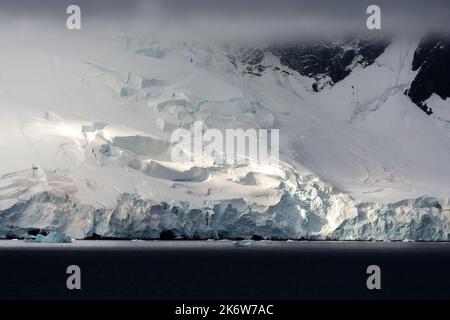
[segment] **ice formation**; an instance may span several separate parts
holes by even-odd
[[[50,52],[45,48],[24,49],[18,42],[12,42],[9,49],[1,52],[2,72],[12,76],[0,78],[2,90],[0,128],[2,155],[0,159],[0,238],[26,238],[37,229],[79,239],[89,238],[164,239],[225,239],[448,240],[449,216],[450,141],[446,125],[448,102],[433,94],[427,102],[437,111],[430,118],[404,94],[416,75],[411,66],[417,42],[393,42],[377,57],[364,64],[353,63],[347,75],[332,85],[322,79],[319,90],[311,85],[318,80],[301,74],[280,62],[280,54],[262,53],[261,62],[265,66],[255,74],[241,71],[246,68],[242,60],[230,58],[229,48],[197,43],[163,44],[152,38],[124,50],[121,37],[95,40],[95,48],[69,55],[61,49]],[[170,133],[177,128],[191,130],[194,121],[202,121],[207,129],[269,128],[280,129],[280,164],[270,166],[251,161],[245,165],[217,165],[213,163],[179,163],[171,161]]]

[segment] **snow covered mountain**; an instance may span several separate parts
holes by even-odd
[[[0,128],[2,156],[0,162],[0,238],[24,237],[41,232],[60,231],[79,239],[90,237],[163,239],[174,238],[196,239],[221,238],[406,240],[448,240],[449,228],[450,160],[450,106],[448,102],[448,49],[445,40],[365,40],[353,38],[326,43],[303,43],[291,46],[266,45],[257,48],[183,41],[171,41],[148,35],[120,35],[107,38],[96,38],[81,47],[25,46],[19,41],[10,41],[8,50],[0,51]],[[177,127],[192,130],[195,121],[202,121],[206,128],[226,129],[271,128],[280,130],[280,164],[276,166],[250,162],[245,165],[220,165],[204,162],[181,163],[172,161],[170,135]]]

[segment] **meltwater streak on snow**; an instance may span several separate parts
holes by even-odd
[[[0,237],[26,237],[34,230],[58,231],[78,239],[97,236],[117,238],[140,238],[157,239],[161,237],[192,239],[250,238],[257,236],[269,239],[311,239],[448,240],[448,188],[450,141],[444,129],[428,118],[401,92],[414,78],[409,67],[416,44],[395,42],[371,65],[365,68],[356,67],[347,78],[317,94],[311,91],[311,80],[289,69],[289,75],[272,68],[259,77],[243,76],[230,61],[227,51],[219,46],[195,43],[176,43],[164,45],[148,36],[119,36],[108,39],[95,39],[95,46],[73,55],[43,48],[15,47],[2,52],[2,68],[0,104],[3,113],[0,124],[2,155],[0,162]],[[280,167],[268,167],[252,162],[243,166],[219,166],[203,163],[175,163],[170,160],[170,133],[177,128],[191,129],[194,121],[202,121],[207,128],[280,128]],[[266,63],[281,65],[275,56],[265,58]],[[352,86],[358,89],[357,101],[354,97]]]

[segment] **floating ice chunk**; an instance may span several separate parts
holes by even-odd
[[[53,232],[45,236],[41,234],[38,234],[35,239],[29,239],[25,240],[25,242],[32,243],[72,243],[72,238],[68,236],[63,233],[57,232]]]
[[[232,244],[236,247],[250,248],[253,247],[253,243],[249,241],[236,241]]]

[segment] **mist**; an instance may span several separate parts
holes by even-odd
[[[24,36],[36,39],[36,45],[63,41],[69,37],[71,42],[81,38],[133,33],[149,33],[162,40],[195,41],[247,41],[300,40],[306,38],[319,39],[323,37],[332,38],[340,34],[365,34],[369,36],[400,35],[415,35],[430,32],[448,32],[447,18],[450,14],[450,3],[444,0],[422,1],[392,1],[346,0],[342,1],[268,0],[264,1],[250,0],[209,1],[205,0],[131,0],[127,1],[113,0],[45,0],[41,1],[23,0],[18,1],[6,0],[0,4],[0,14],[2,21],[2,35],[17,37]],[[82,30],[76,32],[67,30],[65,23],[67,18],[66,7],[72,4],[80,5],[82,15]],[[381,30],[368,30],[366,26],[367,15],[366,10],[370,4],[378,4],[381,9]]]

